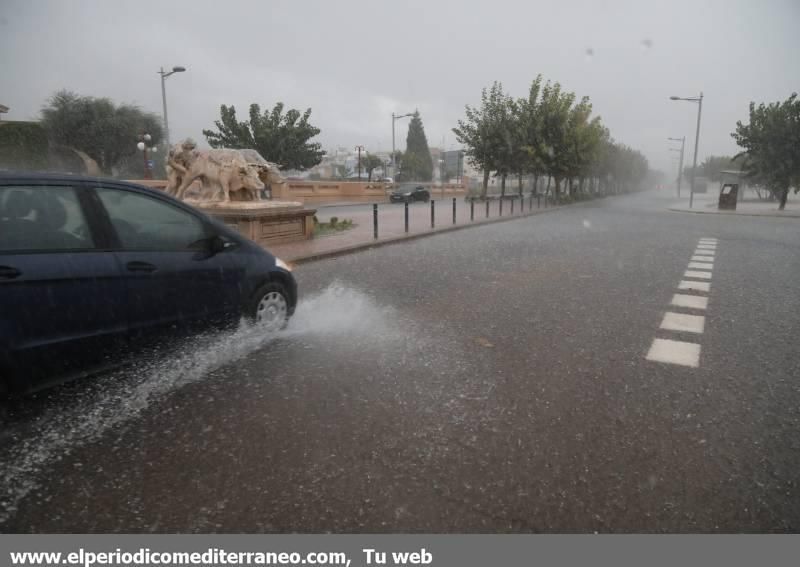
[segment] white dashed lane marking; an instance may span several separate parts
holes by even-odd
[[[707,279],[711,279],[712,276],[710,272],[702,271],[696,271],[688,270],[684,273],[684,277],[689,278]]]
[[[680,307],[703,310],[707,309],[708,298],[695,295],[679,294],[675,294],[672,299],[671,304],[672,305]]]
[[[710,294],[710,282],[696,280],[711,280],[717,245],[717,238],[705,237],[700,239],[684,274],[684,278],[678,283],[678,289],[695,293],[675,293],[669,305],[683,310],[706,311],[708,307],[708,297],[700,294]],[[693,342],[656,337],[653,341],[645,359],[652,361],[697,368],[700,362],[701,345]],[[702,334],[705,329],[705,317],[701,315],[671,311],[666,311],[659,328],[660,335],[665,332]]]
[[[678,313],[668,312],[664,316],[660,328],[666,330],[703,334],[705,317],[701,316]]]
[[[680,282],[678,288],[681,290],[688,290],[706,292],[706,293],[710,292],[710,282],[690,281],[685,280]]]
[[[655,338],[646,357],[646,359],[652,361],[680,365],[696,368],[699,366],[700,348],[699,344],[666,339]]]

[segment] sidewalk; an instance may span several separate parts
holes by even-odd
[[[674,202],[667,208],[671,211],[688,213],[770,217],[785,218],[800,218],[800,199],[795,195],[790,194],[784,211],[778,210],[778,203],[774,201],[765,201],[757,200],[756,194],[747,193],[745,200],[737,203],[737,209],[733,211],[727,210],[717,210],[718,195],[716,191],[703,194],[695,194],[692,208],[689,208],[688,197]]]
[[[529,209],[530,201],[526,199],[524,212],[520,212],[519,203],[515,205],[514,214],[511,216],[510,203],[503,203],[503,217],[499,213],[499,202],[490,202],[489,218],[486,218],[486,205],[476,202],[474,210],[474,221],[470,221],[470,205],[459,198],[456,204],[456,224],[453,223],[452,201],[437,202],[435,212],[435,228],[431,229],[430,203],[415,203],[409,206],[409,233],[404,231],[404,205],[379,204],[379,238],[375,240],[373,230],[372,204],[363,204],[363,210],[345,215],[355,223],[355,227],[342,233],[316,237],[310,240],[268,246],[270,251],[284,260],[300,263],[343,254],[393,243],[471,227],[522,218],[557,210],[569,205],[544,207],[544,201],[537,209],[537,200],[533,199],[533,210]]]

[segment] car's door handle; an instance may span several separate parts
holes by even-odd
[[[21,271],[13,267],[7,266],[0,266],[0,279],[13,279],[18,277],[23,274]]]
[[[128,271],[135,272],[153,272],[157,270],[157,267],[154,265],[146,262],[138,261],[132,261],[127,263],[126,268],[127,266]]]

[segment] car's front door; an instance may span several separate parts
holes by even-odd
[[[240,290],[239,271],[235,270],[229,251],[212,252],[207,245],[213,232],[207,222],[202,216],[159,197],[119,187],[99,187],[94,188],[107,213],[108,219],[118,239],[116,254],[127,283],[129,324],[134,333],[145,336],[155,327],[183,329],[198,326],[217,326],[235,321],[240,308]]]
[[[26,389],[36,384],[80,371],[94,364],[115,360],[118,347],[122,346],[127,328],[124,285],[118,265],[112,253],[102,251],[104,238],[90,218],[87,193],[68,185],[17,185],[0,186],[0,374],[7,372],[13,388]]]

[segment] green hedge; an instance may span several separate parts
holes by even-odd
[[[47,169],[48,159],[48,143],[45,131],[39,123],[33,122],[0,122],[0,168],[26,170]]]

